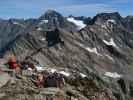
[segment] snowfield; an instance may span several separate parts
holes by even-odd
[[[68,21],[73,23],[77,26],[79,30],[87,26],[85,25],[87,24],[82,23],[84,22],[80,20],[76,20],[72,17],[67,18]]]

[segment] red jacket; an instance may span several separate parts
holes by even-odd
[[[8,62],[10,68],[13,69],[17,69],[15,68],[20,67],[19,64],[18,64],[15,62]]]

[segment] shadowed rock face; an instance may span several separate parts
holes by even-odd
[[[61,41],[60,34],[58,29],[53,30],[55,31],[50,31],[46,32],[46,38],[48,48],[49,46],[53,46],[59,43],[61,43]]]
[[[133,20],[133,16],[127,16],[125,19],[126,28],[130,31],[133,31],[132,28],[133,30],[133,24],[132,26]]]
[[[12,54],[16,55],[19,61],[22,61],[30,59],[31,60],[38,63],[46,68],[54,68],[58,70],[68,71],[71,75],[65,78],[67,84],[66,86],[67,90],[66,92],[69,99],[71,95],[74,98],[78,98],[78,100],[85,100],[89,99],[96,100],[100,100],[99,98],[103,98],[101,100],[132,100],[133,98],[132,94],[133,88],[132,84],[133,78],[132,79],[133,71],[132,67],[133,63],[133,43],[132,26],[127,22],[132,22],[129,20],[127,21],[128,18],[123,18],[117,13],[104,13],[96,15],[93,19],[91,19],[86,27],[78,31],[75,24],[67,21],[65,17],[58,13],[50,10],[43,15],[38,19],[31,19],[22,21],[21,23],[24,23],[25,28],[19,30],[20,34],[15,32],[12,34],[16,34],[15,38],[9,39],[10,42],[6,43],[6,46],[3,46],[5,53],[2,52],[5,56],[11,53]],[[2,24],[9,23],[4,21]],[[14,30],[17,28],[12,26]],[[39,30],[35,29],[39,26]],[[85,98],[87,99],[80,99]]]

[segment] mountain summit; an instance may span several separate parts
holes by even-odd
[[[43,21],[47,21],[47,27],[50,29],[61,28],[65,28],[69,30],[76,28],[75,27],[75,25],[74,24],[69,22],[59,13],[53,10],[49,10],[45,12],[46,13],[42,15],[39,19],[39,20]]]

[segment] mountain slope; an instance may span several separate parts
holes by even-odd
[[[34,20],[31,20],[31,24],[28,26],[33,27],[24,34],[17,34],[16,38],[12,41],[7,44],[4,50],[6,50],[4,55],[13,54],[17,57],[19,61],[30,60],[36,63],[38,63],[46,68],[54,68],[54,69],[68,72],[72,75],[70,77],[66,77],[67,86],[78,92],[89,100],[91,97],[91,95],[94,95],[103,91],[108,95],[103,98],[106,100],[132,100],[132,85],[133,77],[132,79],[133,71],[132,67],[133,55],[133,38],[132,31],[128,31],[126,20],[119,15],[119,13],[104,13],[96,15],[90,22],[86,27],[80,30],[77,30],[77,26],[73,23],[69,22],[65,17],[58,13],[50,10],[43,15],[38,19]],[[84,75],[86,77],[80,77]]]

